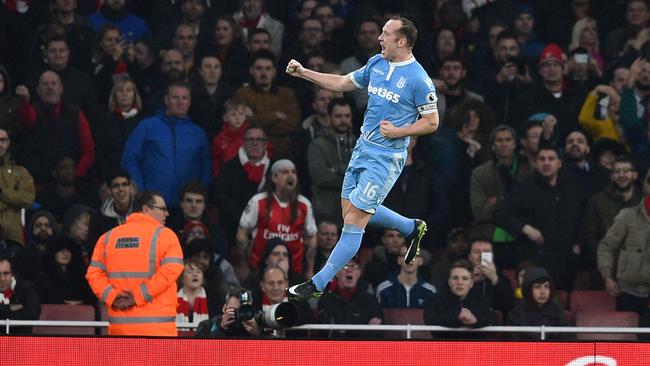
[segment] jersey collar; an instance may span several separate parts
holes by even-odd
[[[415,61],[415,58],[412,54],[411,57],[408,59],[404,61],[398,62],[390,62],[389,60],[389,65],[394,66],[402,66],[410,64]]]

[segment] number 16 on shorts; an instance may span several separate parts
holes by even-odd
[[[364,187],[362,192],[367,199],[371,201],[374,200],[377,195],[377,191],[379,187],[378,185],[373,185],[372,182],[367,182],[366,186]]]

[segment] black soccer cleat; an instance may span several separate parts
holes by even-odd
[[[319,298],[322,294],[322,292],[317,290],[315,285],[312,280],[308,280],[308,281],[292,286],[286,289],[286,292],[289,300],[296,301],[305,301],[311,298]]]
[[[408,245],[404,260],[406,264],[410,263],[420,252],[419,246],[422,238],[425,234],[427,230],[427,225],[425,221],[417,219],[415,219],[415,227],[413,231],[406,239],[406,244]]]

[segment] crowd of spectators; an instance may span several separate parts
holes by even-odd
[[[365,90],[343,94],[322,89],[283,73],[288,60],[295,59],[314,71],[346,74],[361,67],[382,48],[377,39],[387,18],[402,15],[415,21],[420,32],[413,52],[436,86],[441,125],[435,134],[411,139],[404,170],[384,203],[402,215],[426,220],[429,228],[420,257],[408,266],[403,260],[404,239],[396,230],[370,231],[362,243],[372,258],[354,258],[335,278],[322,298],[300,309],[303,322],[382,324],[382,308],[422,308],[427,324],[475,327],[497,323],[492,310],[500,311],[504,323],[522,324],[524,318],[550,325],[568,322],[549,301],[553,289],[604,289],[617,299],[617,309],[646,313],[650,286],[647,234],[650,230],[650,48],[650,2],[643,0],[419,0],[402,2],[386,0],[103,0],[6,0],[0,3],[0,296],[0,317],[35,318],[40,303],[97,304],[84,278],[96,240],[106,231],[125,222],[137,190],[157,190],[166,201],[170,215],[167,225],[179,236],[187,263],[180,279],[178,321],[195,322],[218,316],[213,331],[223,336],[267,333],[249,322],[233,326],[233,310],[250,290],[253,305],[264,308],[287,300],[283,288],[311,277],[323,265],[338,237],[341,223],[339,195],[343,176],[356,141],[368,97]],[[519,289],[513,292],[502,270],[523,269]],[[323,336],[352,337],[364,335],[341,332]],[[578,272],[589,273],[587,281],[576,282]],[[483,260],[484,253],[493,253],[493,260]]]

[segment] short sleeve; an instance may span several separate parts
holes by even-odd
[[[242,214],[240,220],[239,224],[242,228],[250,231],[254,230],[257,226],[258,212],[258,201],[257,196],[253,196],[249,201]]]
[[[348,75],[352,82],[357,88],[361,89],[365,89],[369,85],[370,79],[370,74],[371,64],[375,61],[377,57],[381,57],[380,55],[376,55],[369,60],[367,64],[357,70],[350,73]]]
[[[312,205],[311,205],[310,201],[306,201],[307,211],[307,212],[304,225],[304,232],[309,236],[311,236],[316,235],[317,231],[317,227],[315,221]]]
[[[417,78],[414,86],[413,93],[415,104],[419,113],[423,115],[437,112],[437,103],[438,99],[433,81],[426,74]]]

